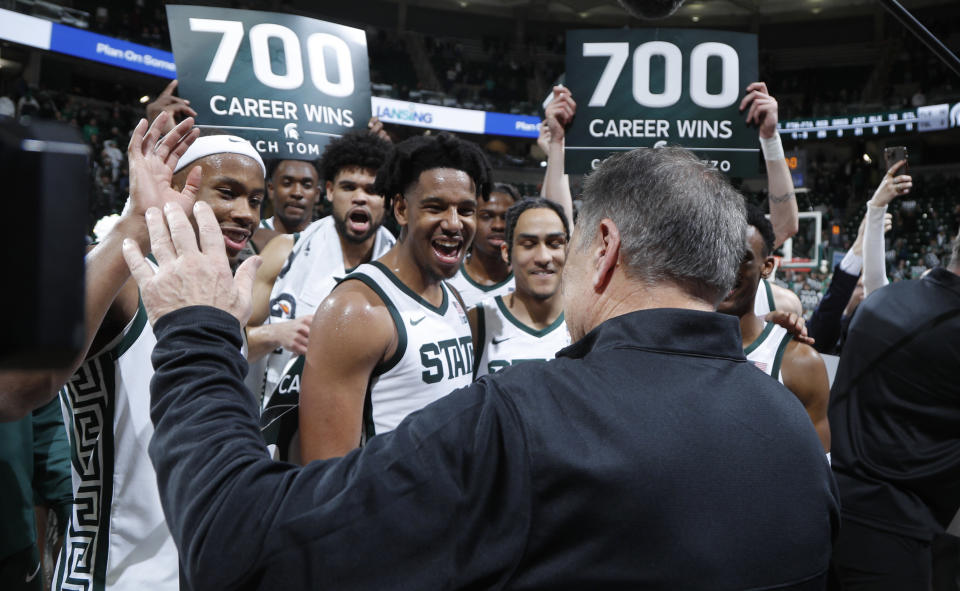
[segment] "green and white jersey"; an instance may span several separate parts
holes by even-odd
[[[760,284],[756,292],[754,313],[761,319],[765,317],[770,312],[776,310],[775,302],[770,282],[766,279],[761,279]]]
[[[389,360],[376,368],[369,382],[364,408],[363,440],[373,435],[394,429],[406,415],[471,382],[473,356],[471,332],[464,309],[448,287],[443,284],[443,301],[438,309],[413,292],[382,264],[374,262],[359,267],[345,279],[361,281],[375,292],[386,305],[394,321],[398,336],[398,350]],[[299,400],[304,356],[290,358],[264,408],[261,418],[261,431],[273,457],[282,461],[299,462]]]
[[[271,230],[275,230],[274,221],[273,217],[265,219],[263,219],[260,222],[259,227],[265,229]]]
[[[467,273],[462,262],[458,272],[447,282],[457,290],[468,309],[475,307],[483,300],[511,293],[516,289],[513,272],[503,281],[493,285],[482,285],[474,281]]]
[[[465,310],[447,285],[441,282],[443,298],[439,307],[433,306],[400,281],[387,267],[377,261],[359,266],[345,281],[361,281],[376,293],[387,307],[394,322],[398,337],[398,345],[394,355],[375,369],[369,382],[364,409],[364,438],[392,430],[409,414],[472,382],[473,352],[471,331]]]
[[[267,322],[284,321],[314,313],[321,302],[348,273],[344,266],[342,249],[332,215],[312,223],[304,232],[294,235],[294,245],[272,288],[270,300],[270,315]],[[283,349],[277,349],[266,356],[263,364],[258,367],[251,367],[246,384],[262,401],[262,408],[266,408],[272,395],[277,389],[293,357],[292,353]],[[377,259],[394,246],[395,240],[388,230],[380,226],[373,245],[372,260]]]
[[[130,589],[179,590],[178,555],[161,508],[155,472],[147,451],[154,428],[149,415],[150,399],[149,383],[154,372],[150,358],[156,341],[142,304],[134,318],[115,341],[83,363],[61,390],[60,397],[70,445],[74,502],[53,581],[55,589],[125,590]]]
[[[786,329],[769,321],[759,336],[748,346],[744,348],[744,353],[747,359],[763,372],[783,383],[783,379],[780,371],[783,357],[786,347],[792,337]]]
[[[570,344],[570,336],[562,313],[552,324],[541,330],[532,329],[516,318],[509,310],[501,295],[492,299],[484,300],[477,306],[479,334],[478,341],[482,348],[477,354],[477,363],[475,378],[491,373],[495,373],[511,365],[529,361],[544,361],[553,359],[558,351]]]

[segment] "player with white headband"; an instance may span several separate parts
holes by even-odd
[[[190,214],[196,201],[207,201],[217,216],[229,257],[235,257],[250,238],[257,225],[264,192],[265,165],[252,145],[241,138],[225,135],[201,137],[186,149],[189,142],[174,143],[194,124],[189,117],[161,141],[159,131],[169,115],[164,112],[148,130],[145,119],[135,129],[128,150],[129,162],[142,162],[153,178],[165,177],[169,191],[144,190],[145,180],[135,173],[130,176],[132,195],[115,227],[86,257],[88,342],[90,351],[60,392],[73,452],[74,507],[54,577],[54,588],[76,588],[179,590],[178,554],[166,524],[157,491],[156,475],[146,450],[154,429],[149,415],[149,385],[153,372],[150,357],[156,340],[141,303],[136,283],[131,281],[121,253],[123,240],[136,240],[145,253],[149,245],[147,225],[159,221],[144,217],[148,207],[181,207]],[[199,133],[196,129],[187,136],[192,139]]]

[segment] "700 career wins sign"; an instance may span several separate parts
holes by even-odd
[[[371,115],[370,88],[365,31],[305,17],[267,12],[177,5],[167,7],[168,23],[177,66],[180,96],[190,100],[200,126],[220,129],[247,138],[265,158],[316,159],[330,140],[358,127],[364,128]]]
[[[574,173],[589,172],[610,154],[639,147],[680,146],[687,148],[725,173],[738,176],[750,176],[757,173],[759,148],[756,130],[747,128],[738,108],[747,86],[758,79],[756,35],[720,31],[672,29],[571,30],[567,34],[566,80],[578,105],[576,117],[566,135],[566,169]]]

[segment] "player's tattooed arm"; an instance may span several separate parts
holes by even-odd
[[[779,119],[779,110],[778,103],[763,82],[754,82],[747,87],[745,95],[740,105],[740,110],[746,112],[746,124],[756,124],[762,147],[771,141],[778,149],[772,150],[765,149],[764,157],[767,175],[770,212],[770,218],[775,234],[775,246],[779,247],[799,230],[799,215],[791,173],[784,158],[778,135],[777,126]]]
[[[778,195],[771,194],[769,197],[770,202],[779,204],[788,202],[796,199],[796,193],[793,191],[791,191],[786,193]]]

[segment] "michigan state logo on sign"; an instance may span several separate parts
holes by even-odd
[[[168,22],[177,65],[180,95],[190,100],[200,126],[220,129],[247,138],[265,158],[316,159],[330,140],[356,128],[364,128],[371,115],[369,73],[365,33],[361,30],[305,17],[276,13],[192,6],[167,6]]]
[[[577,115],[566,136],[566,169],[576,173],[589,172],[610,154],[639,147],[653,148],[670,145],[686,147],[724,172],[735,176],[749,176],[757,173],[759,148],[756,130],[748,128],[738,107],[748,85],[758,79],[756,35],[719,31],[668,29],[615,30],[572,30],[567,33],[566,79],[578,106]]]

